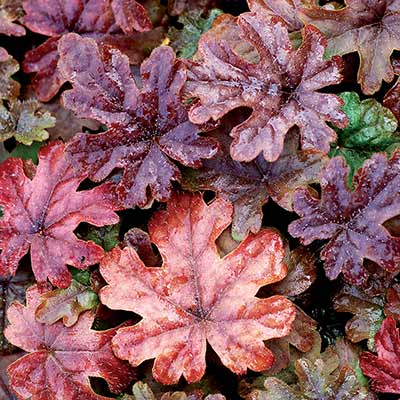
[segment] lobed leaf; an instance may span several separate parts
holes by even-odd
[[[130,381],[133,377],[133,373],[127,364],[115,357],[111,348],[111,340],[115,333],[116,328],[105,331],[95,331],[91,329],[94,318],[93,314],[89,312],[82,314],[77,323],[72,328],[67,328],[60,322],[50,325],[43,325],[35,320],[35,311],[40,302],[40,291],[36,285],[27,290],[27,306],[15,301],[8,310],[7,315],[10,324],[6,329],[5,335],[10,342],[29,353],[8,366],[11,388],[17,395],[19,399],[25,399],[38,400],[57,397],[67,400],[83,399],[92,400],[106,400],[107,398],[99,395],[94,392],[90,385],[89,377],[100,377],[106,380],[112,392],[119,393]]]
[[[328,120],[338,127],[343,128],[347,125],[347,117],[340,107],[343,101],[335,95],[317,92],[318,90],[341,81],[341,60],[338,56],[327,61],[323,59],[326,42],[321,32],[312,26],[305,27],[302,32],[303,42],[298,50],[293,49],[284,21],[277,17],[268,18],[262,12],[241,14],[238,19],[243,39],[248,41],[256,48],[259,55],[259,63],[253,63],[235,53],[228,42],[206,33],[199,42],[198,55],[195,62],[188,62],[190,68],[186,92],[199,100],[193,104],[189,113],[190,120],[195,123],[204,123],[210,119],[217,121],[230,111],[239,107],[249,107],[253,111],[249,118],[232,130],[231,157],[238,161],[253,161],[261,152],[268,162],[276,161],[282,152],[285,137],[290,128],[296,125],[300,128],[302,149],[314,149],[329,153],[329,143],[336,139],[335,131],[326,124]]]
[[[324,33],[328,40],[327,55],[342,55],[358,51],[360,59],[360,65],[358,73],[358,81],[363,92],[368,95],[372,95],[380,89],[382,81],[391,82],[394,77],[394,72],[389,59],[394,50],[400,50],[400,2],[396,0],[382,0],[378,1],[364,0],[346,0],[346,6],[338,9],[317,6],[317,2],[299,10],[299,17],[306,23],[313,24]]]
[[[219,198],[207,206],[199,195],[182,194],[173,196],[167,205],[167,210],[156,214],[149,223],[150,238],[158,247],[164,262],[161,268],[147,268],[131,247],[115,248],[101,262],[100,271],[108,285],[100,291],[100,300],[111,309],[122,309],[135,312],[144,318],[134,326],[120,329],[113,340],[113,350],[118,357],[128,360],[133,365],[139,365],[145,360],[155,358],[153,373],[154,378],[164,384],[176,384],[182,374],[189,383],[199,381],[205,372],[205,354],[207,341],[219,356],[223,364],[237,374],[244,374],[248,368],[260,372],[271,366],[275,356],[264,345],[265,340],[284,336],[289,334],[296,310],[291,302],[281,295],[262,299],[254,297],[260,287],[283,279],[286,274],[286,267],[283,263],[284,249],[279,235],[271,230],[263,230],[259,234],[250,236],[233,251],[221,259],[214,242],[231,221],[232,206],[226,201]]]
[[[22,101],[16,100],[11,102],[8,107],[0,103],[0,141],[4,141],[12,137],[14,137],[17,141],[26,145],[31,145],[35,141],[43,141],[49,138],[48,128],[54,127],[56,119],[48,112],[43,110],[40,103],[33,99],[21,102]]]
[[[26,176],[22,160],[9,158],[0,165],[0,185],[3,189],[0,193],[0,201],[4,214],[0,221],[0,276],[14,275],[20,259],[30,250],[32,267],[37,282],[44,282],[48,279],[56,286],[66,288],[72,280],[66,264],[83,269],[99,261],[103,254],[103,249],[92,242],[87,242],[77,239],[73,232],[80,222],[85,222],[98,226],[117,223],[119,218],[113,211],[113,200],[110,193],[111,185],[107,184],[85,191],[77,191],[79,184],[88,176],[83,173],[76,173],[64,155],[64,145],[59,142],[54,142],[40,149],[38,167],[32,179]]]
[[[366,161],[361,169],[354,176],[354,191],[350,190],[347,184],[349,169],[341,157],[332,158],[322,174],[321,183],[321,197],[319,198],[305,189],[297,189],[294,198],[294,209],[301,218],[289,224],[289,232],[292,236],[301,238],[302,244],[308,244],[317,239],[330,239],[329,243],[325,246],[321,254],[326,274],[329,279],[336,279],[341,272],[347,281],[354,284],[361,285],[366,282],[369,273],[363,264],[364,258],[372,261],[390,273],[398,271],[398,263],[400,255],[400,239],[391,235],[388,230],[383,227],[383,223],[400,214],[400,199],[398,188],[400,183],[399,164],[400,151],[396,151],[391,159],[380,153],[374,155],[371,159]]]
[[[172,181],[180,180],[180,171],[171,159],[178,161],[184,165],[194,167],[200,167],[202,158],[211,158],[219,147],[213,139],[199,136],[201,128],[191,123],[188,119],[187,111],[180,98],[182,87],[186,79],[186,70],[181,61],[176,59],[172,49],[165,46],[157,48],[141,67],[142,86],[139,90],[130,71],[128,59],[116,49],[107,46],[99,48],[93,40],[81,38],[73,33],[63,37],[60,42],[60,65],[65,77],[73,84],[73,89],[64,93],[63,100],[66,107],[75,111],[80,117],[91,118],[104,124],[109,128],[106,132],[94,135],[79,134],[68,144],[67,149],[70,158],[79,171],[87,171],[91,180],[100,181],[107,177],[116,167],[124,170],[123,176],[116,190],[123,207],[145,206],[153,200],[164,201],[171,195]]]

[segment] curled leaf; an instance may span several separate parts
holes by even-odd
[[[0,104],[0,141],[4,141],[14,136],[17,141],[26,145],[31,145],[35,141],[43,141],[49,138],[48,128],[54,127],[56,119],[48,112],[43,110],[40,104],[36,100],[33,99],[22,102],[17,100],[11,102],[7,108],[5,104]]]

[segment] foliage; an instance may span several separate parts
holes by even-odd
[[[0,0],[0,398],[7,400],[107,400],[388,400],[400,396],[400,188],[400,45],[400,0]]]

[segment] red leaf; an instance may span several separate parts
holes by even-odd
[[[295,306],[283,296],[274,296],[262,299],[254,297],[260,287],[281,280],[286,274],[286,267],[283,263],[284,251],[281,239],[275,231],[263,230],[259,234],[250,236],[233,251],[221,259],[214,241],[231,222],[232,207],[229,202],[219,199],[206,206],[200,195],[174,195],[167,205],[167,211],[156,213],[149,223],[150,238],[158,247],[164,261],[162,268],[147,268],[132,248],[116,248],[103,259],[100,270],[108,285],[100,291],[101,301],[112,309],[122,309],[135,312],[143,317],[142,321],[133,326],[120,329],[113,340],[113,350],[118,357],[129,360],[132,365],[139,365],[145,360],[155,358],[153,373],[155,379],[165,384],[177,383],[182,373],[188,382],[199,381],[205,372],[205,355],[207,340],[225,365],[237,374],[244,374],[247,368],[257,371],[265,370],[271,366],[274,358],[262,341],[288,335],[295,316]]]
[[[377,392],[392,393],[400,393],[400,340],[399,329],[396,328],[396,322],[392,317],[388,317],[383,322],[375,337],[375,343],[377,355],[367,352],[362,353],[360,357],[360,364],[363,374],[372,378],[371,388]]]
[[[303,43],[298,50],[293,49],[284,21],[277,17],[269,18],[261,12],[241,14],[238,19],[242,31],[242,37],[253,45],[259,53],[260,61],[255,64],[250,62],[234,53],[228,42],[214,37],[212,32],[204,35],[200,41],[196,62],[189,62],[190,70],[188,77],[187,92],[200,100],[192,106],[189,115],[193,123],[203,123],[211,119],[218,120],[233,109],[240,107],[249,107],[254,111],[249,118],[231,131],[231,135],[234,139],[231,148],[232,158],[238,161],[252,161],[262,152],[266,161],[275,161],[281,154],[286,133],[296,124],[300,129],[301,139],[303,149],[316,149],[327,153],[330,148],[329,144],[336,139],[336,132],[325,123],[329,121],[342,128],[347,125],[347,117],[339,107],[344,103],[336,95],[317,92],[317,90],[341,81],[341,59],[337,56],[326,62],[323,57],[326,42],[321,32],[311,25],[303,29]]]
[[[13,363],[8,368],[12,390],[17,394],[19,399],[42,400],[46,399],[81,400],[98,400],[107,398],[94,393],[90,385],[89,377],[101,377],[107,381],[112,392],[119,393],[130,381],[133,377],[133,373],[129,366],[114,356],[111,347],[111,339],[115,334],[116,328],[105,331],[93,331],[91,327],[95,316],[90,312],[84,313],[72,328],[67,328],[60,322],[50,325],[43,325],[35,320],[35,311],[40,301],[40,294],[39,289],[35,286],[27,290],[27,305],[25,306],[17,302],[13,303],[6,314],[11,324],[6,328],[6,336],[9,341],[29,353]]]
[[[346,6],[338,9],[318,6],[315,0],[313,7],[302,8],[299,16],[305,22],[316,26],[324,33],[328,40],[327,55],[342,55],[358,51],[360,59],[360,65],[358,73],[358,81],[363,92],[368,95],[372,95],[380,89],[382,80],[389,82],[393,80],[394,74],[390,61],[390,57],[394,50],[400,50],[400,34],[398,29],[400,22],[400,2],[396,0],[346,0]]]
[[[83,35],[89,35],[99,41],[106,41],[114,36],[122,33],[131,34],[135,31],[148,31],[153,27],[144,8],[134,0],[70,0],[66,2],[60,2],[56,0],[25,0],[23,4],[26,14],[24,18],[24,24],[32,31],[51,37],[45,43],[27,53],[23,65],[24,73],[36,73],[32,83],[33,87],[39,99],[43,101],[48,101],[55,96],[65,81],[58,68],[58,57],[57,45],[60,37],[70,32],[76,32]],[[115,38],[113,43],[117,44]]]
[[[92,39],[83,39],[74,33],[63,37],[60,43],[60,52],[62,56],[60,63],[64,76],[72,83],[73,89],[64,93],[63,100],[66,107],[75,111],[80,117],[93,118],[104,124],[109,128],[106,132],[94,135],[78,134],[66,149],[78,170],[87,171],[91,179],[100,181],[107,177],[115,168],[123,168],[124,172],[122,179],[116,190],[125,208],[137,205],[143,206],[153,200],[166,201],[170,195],[172,187],[171,180],[180,180],[180,172],[171,158],[187,166],[196,167],[201,166],[201,158],[211,158],[216,152],[218,147],[214,139],[199,137],[201,128],[189,122],[187,112],[180,99],[180,94],[186,78],[186,71],[182,62],[176,59],[172,49],[165,46],[157,48],[141,67],[142,87],[140,91],[130,71],[128,59],[117,50],[107,46],[99,48]]]
[[[302,218],[289,224],[289,232],[292,236],[301,238],[302,243],[308,244],[317,239],[331,239],[322,252],[321,259],[325,261],[325,270],[329,279],[335,279],[342,272],[346,280],[354,284],[360,285],[365,282],[369,274],[362,261],[367,259],[377,264],[382,268],[390,272],[398,271],[400,255],[400,238],[392,236],[382,225],[385,221],[400,214],[400,198],[398,190],[400,183],[400,151],[396,151],[389,161],[383,153],[376,154],[364,163],[363,167],[357,172],[354,178],[354,192],[350,190],[347,184],[349,169],[346,165],[344,159],[340,157],[332,158],[323,172],[321,180],[321,199],[317,198],[305,189],[297,189],[294,198],[294,209]]]
[[[71,276],[65,264],[83,269],[99,261],[103,253],[103,249],[92,242],[87,242],[77,239],[73,232],[80,222],[85,222],[98,226],[117,223],[119,218],[114,212],[110,192],[111,186],[106,184],[87,191],[76,191],[79,185],[87,176],[85,173],[77,174],[64,156],[64,145],[58,142],[54,142],[39,150],[39,166],[32,180],[25,176],[22,159],[7,159],[0,167],[0,201],[4,214],[0,221],[0,276],[14,275],[21,257],[30,250],[33,271],[38,282],[45,282],[47,278],[55,285],[61,287],[68,287],[71,281]]]

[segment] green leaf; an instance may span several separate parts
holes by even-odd
[[[45,130],[55,126],[56,119],[47,111],[43,111],[40,109],[41,105],[35,100],[28,100],[23,102],[17,100],[10,102],[7,107],[4,103],[0,103],[0,141],[4,141],[14,136],[17,141],[26,145],[31,145],[35,141],[43,141],[49,138],[49,133]]]
[[[333,157],[338,155],[343,156],[350,167],[349,183],[352,184],[353,176],[357,169],[361,167],[365,160],[369,159],[373,153],[384,151],[390,155],[400,144],[400,134],[396,132],[397,126],[397,122],[396,118],[391,111],[383,106],[376,99],[368,99],[361,101],[358,94],[354,92],[345,92],[338,95],[343,99],[345,103],[342,108],[349,118],[349,124],[344,130],[335,129],[338,134],[338,140],[336,144],[332,146],[329,156]]]
[[[184,27],[180,30],[173,27],[169,28],[168,36],[171,41],[170,45],[176,52],[179,57],[188,59],[193,57],[197,49],[198,42],[202,34],[210,29],[215,19],[224,12],[218,9],[211,9],[207,17],[202,17],[202,11],[196,10],[183,13],[178,20]]]
[[[102,227],[96,227],[89,224],[85,233],[80,233],[79,237],[85,240],[89,240],[104,248],[107,252],[116,246],[119,242],[119,238],[120,224],[111,225]]]

